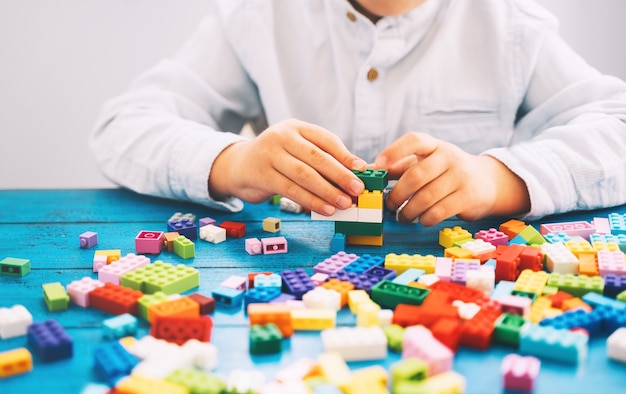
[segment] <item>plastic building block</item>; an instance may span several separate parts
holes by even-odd
[[[626,261],[624,252],[620,250],[612,251],[605,250],[601,250],[597,252],[597,259],[600,276],[604,277],[609,274],[616,275],[626,275]]]
[[[106,264],[110,264],[120,259],[121,257],[121,250],[117,249],[113,250],[97,250],[94,252],[94,256],[105,256],[106,258]],[[96,272],[98,271],[93,271]]]
[[[261,240],[263,252],[264,254],[268,254],[287,253],[288,251],[288,244],[286,238],[281,236],[282,237],[276,237],[262,238]]]
[[[527,225],[522,221],[514,219],[513,219],[501,224],[499,227],[499,231],[507,235],[508,238],[511,239],[515,238]]]
[[[197,303],[199,307],[199,313],[202,315],[213,313],[215,309],[215,301],[213,298],[197,293],[193,293],[187,296]]]
[[[588,222],[584,221],[576,221],[572,222],[550,223],[540,224],[540,233],[543,235],[550,233],[564,233],[571,237],[574,236],[580,236],[588,240],[589,235],[595,232],[595,228]]]
[[[626,327],[622,327],[614,331],[607,339],[607,357],[613,360],[621,362],[626,363]]]
[[[103,326],[103,338],[108,339],[115,339],[135,335],[137,328],[138,324],[137,319],[133,316],[129,314],[123,314],[107,319],[103,320],[102,324]]]
[[[104,283],[120,284],[121,277],[127,273],[146,266],[150,265],[150,259],[142,255],[137,255],[130,253],[113,263],[102,267],[98,272],[98,281]]]
[[[543,263],[544,255],[542,251],[538,248],[534,247],[524,247],[521,251],[518,256],[519,262],[519,270],[522,271],[528,269],[534,271],[539,271],[543,270]]]
[[[369,190],[365,189],[361,194],[357,196],[357,207],[363,209],[378,209],[382,214],[384,199],[382,191],[378,190]]]
[[[75,304],[84,307],[89,307],[89,293],[96,288],[104,286],[104,283],[90,277],[83,277],[82,279],[74,281],[67,285],[66,289],[71,301]]]
[[[292,336],[294,331],[292,322],[291,309],[283,304],[258,304],[248,304],[247,309],[248,317],[251,325],[264,325],[270,323],[275,324],[281,332],[283,337],[287,338]]]
[[[357,221],[364,223],[381,223],[383,220],[383,212],[382,208],[373,209],[371,208],[357,208]]]
[[[530,308],[533,301],[531,298],[520,295],[509,294],[501,297],[498,300],[502,308],[502,311],[512,314],[523,316],[527,316],[530,312]]]
[[[281,272],[282,282],[282,291],[286,293],[294,295],[297,299],[301,299],[304,294],[309,291],[315,288],[316,286],[311,279],[307,273],[302,269],[298,269],[294,270],[286,270]]]
[[[430,292],[430,290],[417,288],[394,283],[387,280],[382,280],[371,288],[371,299],[383,307],[393,309],[399,304],[421,305]]]
[[[348,293],[356,288],[355,285],[347,281],[337,279],[332,277],[332,274],[329,280],[321,285],[324,289],[334,291],[339,294],[340,307],[347,305],[348,301]],[[332,295],[329,297],[333,300],[337,299]],[[304,301],[304,295],[303,298]]]
[[[574,240],[566,241],[568,242],[563,243],[566,247],[573,254],[577,257],[583,253],[594,253],[595,251],[591,244],[586,240],[583,239],[578,241]]]
[[[72,340],[61,326],[54,320],[50,319],[42,323],[34,323],[28,327],[28,343],[31,349],[40,357],[42,361],[47,362],[55,361],[72,357],[73,353],[73,344]]]
[[[402,343],[404,335],[404,327],[396,324],[390,324],[390,325],[383,327],[383,331],[387,339],[388,349],[399,354],[402,350]]]
[[[280,275],[273,273],[268,275],[267,274],[263,275],[257,275],[254,277],[253,286],[254,288],[259,287],[263,288],[272,287],[276,287],[280,289],[282,286],[282,279]]]
[[[370,297],[368,293],[364,290],[352,290],[347,293],[348,305],[352,313],[355,314],[357,313],[358,306],[363,303],[367,303],[372,302]]]
[[[383,232],[383,223],[370,223],[351,221],[336,221],[334,228],[335,233],[341,233],[352,236],[352,235],[363,236],[380,236]]]
[[[377,246],[383,246],[383,235],[361,235],[347,234],[345,239],[346,241],[346,245],[356,245]]]
[[[281,220],[277,218],[271,217],[267,217],[262,221],[262,225],[263,231],[274,233],[279,232],[281,228]]]
[[[249,333],[249,350],[251,354],[271,354],[280,353],[282,346],[282,341],[283,337],[281,332],[276,325],[272,323],[269,323],[264,325],[251,325]]]
[[[496,250],[496,246],[482,239],[477,239],[475,240],[469,240],[465,242],[461,245],[461,248],[468,251],[472,253],[472,258],[478,258],[482,260],[486,260],[490,254]]]
[[[451,248],[456,242],[467,239],[471,239],[472,237],[471,233],[464,229],[459,226],[456,226],[452,228],[446,228],[442,229],[439,233],[439,243],[442,247],[447,248]]]
[[[622,234],[626,235],[626,214],[614,213],[610,213],[608,217],[611,233],[619,235]]]
[[[428,255],[412,254],[414,255],[389,253],[385,257],[384,267],[396,271],[396,275],[401,275],[402,273],[410,268],[422,269],[425,273],[430,274],[434,273],[437,262],[437,258],[432,255]]]
[[[325,352],[335,352],[341,355],[345,361],[352,361],[375,360],[387,358],[387,339],[381,327],[342,327],[340,328],[324,330],[320,333]]]
[[[167,394],[189,394],[188,390],[182,385],[177,384],[160,379],[146,377],[139,374],[132,374],[121,379],[117,382],[114,393],[129,394],[148,394],[152,393]]]
[[[520,344],[519,348],[520,352],[543,359],[549,359],[574,364],[580,364],[586,359],[588,351],[588,343],[589,337],[583,333],[532,324],[525,324],[520,332]]]
[[[527,269],[521,272],[515,283],[514,290],[529,292],[535,293],[539,295],[542,294],[543,290],[547,283],[549,276],[549,274],[543,271],[537,271],[537,272]]]
[[[199,286],[199,271],[195,268],[186,266],[182,264],[173,265],[159,260],[152,264],[127,273],[122,276],[121,284],[126,287],[141,291],[146,294],[150,294],[159,291],[169,294],[183,293]]]
[[[540,232],[536,230],[532,225],[528,225],[517,235],[521,237],[526,241],[526,244],[531,245],[533,244],[538,245],[545,243],[547,241],[543,237]]]
[[[244,294],[244,305],[246,306],[252,303],[265,303],[269,302],[278,297],[281,293],[281,289],[276,287],[256,287],[249,290]]]
[[[502,375],[502,379],[503,389],[508,390],[513,390],[523,392],[532,392],[540,369],[540,362],[537,358],[530,356],[523,357],[516,354],[509,354],[502,360],[500,371]]]
[[[113,385],[121,378],[130,374],[137,363],[137,359],[132,355],[117,341],[100,343],[94,350],[94,367],[97,374],[109,384]]]
[[[272,195],[268,200],[269,204],[274,205],[280,205],[280,201],[282,197],[281,195]]]
[[[393,384],[392,388],[394,393],[403,392],[417,392],[414,387],[412,390],[406,390],[411,386],[424,382],[429,377],[428,365],[424,360],[414,357],[408,357],[392,365],[391,370],[392,380]],[[406,389],[401,389],[403,385]]]
[[[354,203],[351,207],[344,209],[337,209],[333,215],[327,216],[320,214],[316,212],[311,212],[311,220],[316,221],[329,221],[352,222],[359,222],[359,210]]]
[[[190,220],[186,218],[181,218],[183,219],[170,221],[167,224],[167,232],[178,232],[180,236],[184,236],[190,240],[195,241],[198,237],[198,229],[196,225]]]
[[[291,313],[293,328],[295,330],[322,330],[335,327],[336,323],[336,311],[327,309],[293,309]]]
[[[451,278],[451,282],[460,284],[465,286],[466,282],[466,276],[467,272],[471,270],[475,270],[479,269],[480,265],[480,261],[467,260],[461,259],[456,259],[452,267]]]
[[[588,335],[597,335],[601,333],[603,321],[603,316],[599,313],[593,311],[589,312],[579,309],[574,310],[569,310],[560,315],[555,316],[541,320],[540,325],[553,327],[557,329],[565,329],[570,330],[576,328],[581,328],[587,331]]]
[[[97,245],[98,241],[97,233],[95,232],[88,231],[83,233],[79,236],[79,244],[80,248],[87,249],[93,247]]]
[[[219,286],[212,292],[212,296],[215,301],[216,305],[218,305],[229,308],[238,308],[242,305],[244,294],[244,292],[242,291],[230,288]]]
[[[241,222],[225,221],[218,226],[226,230],[227,237],[234,238],[243,238],[246,234],[246,224]]]
[[[595,234],[605,235],[606,234],[611,234],[610,223],[608,217],[594,217],[592,224],[594,226],[595,230]]]
[[[42,284],[44,300],[47,306],[49,311],[53,312],[67,309],[69,302],[69,297],[65,289],[60,282],[53,282],[55,283]]]
[[[180,257],[184,259],[193,258],[195,255],[195,244],[189,239],[182,235],[177,238],[173,241],[174,247],[174,252]]]
[[[22,305],[13,305],[11,308],[0,308],[0,339],[6,339],[14,337],[26,335],[28,326],[33,323],[33,318],[30,312]]]
[[[312,270],[316,273],[322,273],[329,274],[334,273],[342,269],[352,262],[357,260],[360,257],[355,254],[349,253],[342,251],[340,251],[335,254],[321,262],[316,264]]]
[[[373,267],[381,267],[384,263],[384,258],[378,256],[374,256],[367,254],[363,254],[355,260],[350,263],[342,268],[346,272],[363,273]],[[395,278],[395,271],[394,276]]]
[[[33,365],[32,354],[25,348],[18,348],[16,349],[0,352],[0,379],[22,374],[32,371]]]
[[[354,170],[353,169],[353,173],[363,182],[365,186],[365,190],[372,191],[374,190],[383,191],[388,184],[388,171],[381,169],[368,168],[362,171]]]
[[[210,394],[215,393],[221,393],[226,392],[226,381],[215,375],[210,375],[194,369],[178,369],[170,375],[166,377],[166,381],[185,387],[189,393],[206,393]]]
[[[150,307],[153,305],[165,302],[170,301],[169,296],[162,292],[156,292],[152,294],[147,294],[138,299],[138,315],[148,321],[152,321],[153,319],[150,315]]]
[[[530,321],[520,315],[508,313],[504,313],[495,321],[494,340],[497,342],[518,347],[520,339],[520,332],[523,326]]]
[[[373,326],[380,327],[384,324],[381,321],[381,310],[380,306],[375,303],[371,301],[369,302],[364,302],[359,304],[356,309],[356,327],[371,327]],[[387,311],[391,312],[391,315],[388,319],[389,325],[393,317],[393,311],[387,309]]]
[[[165,240],[165,233],[160,231],[147,231],[143,230],[138,233],[135,239],[135,249],[137,253],[144,254],[159,254],[162,250],[164,246]]]
[[[365,393],[374,394],[389,394],[388,387],[388,372],[381,366],[373,366],[369,367],[363,368],[352,372],[352,380],[349,385],[344,388],[345,392],[349,394]]]
[[[247,239],[246,239],[244,244],[245,250],[249,255],[256,255],[261,254],[263,253],[263,249],[261,241],[257,238],[249,238]]]
[[[471,289],[461,285],[449,282],[443,281],[438,281],[430,286],[430,290],[440,290],[448,293],[450,298],[454,300],[460,300],[464,302],[478,302],[476,301],[486,298],[482,291],[475,289]]]
[[[555,273],[551,273],[549,277],[547,285],[557,287],[558,289],[576,297],[581,297],[589,292],[595,292],[599,294],[603,294],[604,284],[604,279],[601,277],[590,277],[583,275],[577,275],[567,274],[563,275]]]
[[[425,271],[421,269],[409,268],[399,275],[395,277],[392,281],[394,283],[406,285],[411,282],[418,281],[421,276],[425,275]]]
[[[162,317],[199,317],[199,306],[196,302],[185,296],[161,302],[152,304],[148,306],[148,320],[152,323]]]
[[[200,228],[205,226],[208,225],[216,225],[216,220],[212,218],[208,217],[203,218],[199,219],[199,226]]]
[[[178,238],[181,235],[177,232],[168,232],[164,233],[164,243],[163,241],[164,246],[169,252],[173,252],[174,248],[174,240]]]
[[[342,294],[354,288],[370,292],[372,287],[377,283],[381,281],[380,277],[375,276],[342,271],[337,272],[329,275],[327,281],[322,285],[330,289],[331,284],[325,284],[330,281],[335,280],[340,281],[342,284],[334,289]],[[346,286],[345,282],[351,284],[351,286]],[[345,299],[344,295],[341,299]]]
[[[232,275],[222,282],[221,281],[220,286],[225,287],[236,289],[241,291],[245,291],[246,290],[248,281],[246,277],[236,275]]]
[[[490,267],[479,267],[478,269],[472,270],[468,270],[465,274],[465,283],[466,287],[476,289],[482,291],[486,295],[490,295],[494,289],[495,285],[495,270]]]
[[[318,367],[325,381],[337,387],[344,387],[350,383],[351,379],[350,371],[345,361],[338,353],[332,352],[327,353],[321,353],[318,357]]]
[[[494,228],[490,228],[489,230],[481,230],[473,235],[475,240],[481,239],[486,242],[490,243],[495,246],[500,245],[508,245],[508,239],[507,235],[500,231]]]
[[[103,255],[95,255],[93,259],[93,272],[97,272],[102,268],[107,265],[107,257]]]
[[[182,212],[175,212],[168,220],[168,222],[175,221],[179,221],[185,219],[193,223],[196,219],[196,215],[192,213],[187,213],[183,214]]]
[[[542,251],[546,254],[546,268],[551,272],[562,274],[578,274],[578,260],[574,254],[563,244],[558,243],[554,244],[550,244],[546,243],[541,246]]]
[[[151,328],[151,335],[156,338],[160,338],[176,344],[181,345],[191,339],[195,339],[199,341],[209,342],[213,325],[212,319],[208,316],[197,316],[193,317],[185,316],[163,316],[156,319]]]
[[[443,372],[452,370],[453,359],[454,355],[450,349],[437,340],[427,328],[419,325],[406,328],[404,332],[402,358],[415,357],[420,358],[428,363],[428,369],[429,377]]]
[[[17,258],[9,257],[5,257],[0,263],[0,274],[10,276],[23,276],[27,275],[30,271],[30,260],[26,259]]]
[[[126,313],[137,316],[138,308],[137,300],[143,296],[141,292],[107,282],[104,286],[96,288],[89,293],[89,303],[91,307],[116,315],[120,315]]]
[[[342,306],[342,295],[333,289],[327,289],[323,287],[317,287],[314,289],[309,291],[302,296],[302,300],[307,308],[312,309],[328,309],[336,311],[340,310]]]
[[[297,214],[303,212],[303,209],[301,205],[291,200],[286,197],[280,197],[279,203],[280,207],[280,210],[286,212],[295,213]]]
[[[570,237],[566,234],[561,232],[557,233],[548,233],[543,235],[543,236],[546,241],[546,242],[553,243],[565,243],[569,241],[570,241]]]
[[[335,233],[332,238],[331,241],[331,252],[336,253],[345,250],[346,246],[346,235],[342,233]]]

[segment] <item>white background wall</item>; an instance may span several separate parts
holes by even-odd
[[[207,9],[205,0],[0,0],[0,188],[76,188],[113,186],[99,172],[87,148],[87,138],[100,107],[105,100],[124,91],[133,77],[163,57],[171,55],[193,30]],[[592,64],[602,71],[626,79],[626,25],[623,21],[626,10],[626,0],[537,0],[560,17],[562,34],[569,43]]]

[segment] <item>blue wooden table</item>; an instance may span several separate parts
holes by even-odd
[[[311,221],[308,215],[283,212],[274,204],[249,205],[240,213],[226,213],[191,204],[142,196],[120,189],[105,190],[42,190],[0,191],[0,259],[11,257],[30,259],[32,271],[24,277],[0,276],[0,307],[22,304],[31,312],[36,322],[55,318],[74,340],[74,358],[46,364],[34,356],[34,370],[30,373],[0,381],[0,393],[78,393],[91,382],[100,382],[93,370],[93,350],[102,340],[102,320],[112,316],[94,309],[85,309],[71,304],[67,311],[48,312],[42,297],[42,283],[60,282],[64,285],[86,276],[97,277],[92,271],[93,249],[79,249],[78,236],[86,231],[97,231],[99,243],[95,249],[121,249],[122,255],[135,252],[134,239],[140,230],[166,231],[166,222],[174,212],[193,213],[199,218],[210,216],[219,222],[226,220],[246,222],[248,238],[274,236],[262,231],[262,219],[272,216],[282,220],[280,235],[288,239],[289,253],[251,256],[244,251],[244,239],[230,239],[217,245],[197,240],[195,258],[184,260],[172,253],[163,253],[158,257],[166,262],[187,264],[200,270],[200,286],[196,291],[207,295],[229,276],[261,271],[279,272],[286,269],[303,268],[310,272],[315,264],[332,255],[329,244],[333,234],[333,222]],[[213,315],[214,325],[212,340],[219,350],[219,363],[216,372],[224,375],[235,368],[261,370],[270,381],[277,370],[304,357],[314,358],[323,351],[319,332],[298,332],[286,342],[280,355],[251,356],[248,351],[248,322],[242,310],[218,309]],[[607,360],[605,338],[591,338],[589,358],[581,365],[575,366],[543,360],[535,393],[541,393],[623,393],[626,389],[626,365]],[[471,223],[451,219],[435,227],[425,228],[419,225],[404,226],[388,219],[384,225],[385,238],[383,247],[348,247],[349,252],[360,254],[366,253],[383,256],[388,253],[428,254],[443,255],[442,248],[438,244],[438,233],[442,228],[460,225],[471,232],[499,226],[507,217]],[[517,349],[493,344],[486,352],[461,347],[454,360],[454,370],[466,376],[468,393],[502,393],[499,370],[501,358]],[[597,211],[572,213],[543,219],[543,223],[580,220],[590,221],[595,217],[607,217],[610,212],[626,213],[626,206]],[[383,362],[352,362],[348,365],[353,369],[377,364],[388,368],[401,358],[391,352]],[[0,340],[0,351],[26,346],[26,336]],[[338,325],[354,325],[355,318],[343,310],[338,316]],[[148,334],[148,324],[141,324],[139,335]]]

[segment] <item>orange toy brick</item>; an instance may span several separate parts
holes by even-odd
[[[324,288],[337,291],[341,296],[341,307],[347,306],[348,301],[348,293],[356,288],[355,287],[354,284],[346,281],[341,281],[335,278],[334,278],[322,284]]]
[[[562,310],[565,311],[569,310],[582,309],[588,312],[592,312],[592,308],[580,298],[576,297],[573,297],[562,301]]]
[[[210,342],[211,332],[213,325],[211,317],[207,316],[186,317],[174,316],[158,317],[151,328],[150,334],[156,338],[181,345],[191,339],[195,339],[204,342]]]
[[[233,238],[243,238],[246,234],[246,223],[228,221],[224,221],[218,226],[226,230],[227,236]]]
[[[250,323],[250,326],[255,325],[264,325],[270,323],[275,324],[281,332],[284,337],[288,338],[293,335],[294,331],[291,312],[291,308],[283,304],[250,303],[252,304],[248,304],[247,310]]]
[[[106,283],[104,286],[96,288],[89,293],[89,305],[94,308],[116,315],[127,313],[134,315],[138,315],[138,299],[144,296],[142,292],[110,283]]]
[[[403,327],[407,327],[411,326],[418,325],[418,318],[420,311],[420,307],[416,305],[402,304],[398,304],[394,310],[393,314],[392,323]]]
[[[0,379],[25,373],[32,371],[33,365],[32,355],[28,349],[24,348],[18,348],[6,351],[0,353]]]
[[[148,310],[149,321],[152,323],[162,317],[196,317],[200,315],[200,309],[199,304],[192,299],[186,296],[172,300],[149,305]]]
[[[512,281],[516,280],[520,273],[520,260],[519,256],[526,246],[514,244],[513,245],[505,246],[501,245],[496,248],[496,263],[495,278],[496,282],[503,280]]]
[[[507,235],[510,240],[514,238],[527,227],[526,223],[518,220],[513,219],[501,224],[499,228],[499,231]]]
[[[177,232],[168,232],[164,234],[164,246],[169,252],[173,252],[174,248],[174,241],[181,235]]]
[[[596,255],[593,253],[580,253],[578,257],[579,262],[578,269],[578,275],[596,276],[600,276],[599,268]]]

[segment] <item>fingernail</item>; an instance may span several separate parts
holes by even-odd
[[[338,196],[336,202],[336,206],[342,209],[346,209],[350,207],[352,203],[352,200],[349,198],[343,195],[339,195],[341,196]]]
[[[364,188],[364,186],[363,182],[359,180],[353,179],[350,183],[350,190],[351,190],[353,194],[357,195],[363,192]]]
[[[322,209],[324,214],[331,216],[329,215],[333,215],[335,212],[335,207],[334,207],[330,205],[324,205]]]
[[[360,159],[355,159],[352,164],[352,168],[355,169],[361,169],[367,166],[367,164],[364,160]]]

